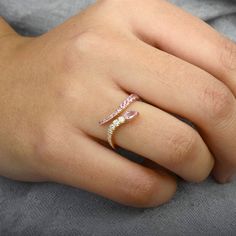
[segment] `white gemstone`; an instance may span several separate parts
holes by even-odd
[[[115,129],[115,125],[113,124],[110,125],[111,130],[114,130]]]
[[[125,118],[122,116],[121,115],[118,119],[120,123],[124,123],[125,122]]]
[[[120,123],[117,119],[113,121],[113,123],[116,127],[120,125]]]

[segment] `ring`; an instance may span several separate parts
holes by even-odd
[[[122,112],[132,103],[136,101],[140,100],[139,96],[135,94],[132,94],[128,96],[120,105],[113,113],[103,119],[104,120],[99,121],[99,125],[103,125],[109,122],[110,121]]]
[[[113,137],[114,133],[118,127],[125,123],[126,123],[132,120],[139,115],[139,112],[135,111],[126,111],[124,115],[120,116],[112,122],[113,123],[109,125],[107,132],[107,138],[108,142],[113,149],[115,149],[115,147]]]

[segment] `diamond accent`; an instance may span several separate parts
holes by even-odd
[[[125,122],[125,117],[124,116],[120,116],[118,119],[121,124]]]
[[[115,146],[113,141],[113,137],[116,130],[119,126],[125,123],[130,121],[135,118],[135,117],[139,115],[139,112],[130,110],[132,111],[126,111],[124,115],[119,117],[112,122],[113,123],[109,125],[107,132],[107,138],[108,142],[113,149],[115,149]]]
[[[113,121],[113,123],[117,128],[120,124],[119,119],[118,121],[117,119]]]

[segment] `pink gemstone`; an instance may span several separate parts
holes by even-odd
[[[128,111],[123,115],[126,120],[131,120],[132,119],[139,114],[137,111]]]

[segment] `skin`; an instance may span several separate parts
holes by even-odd
[[[204,180],[212,173],[216,180],[221,183],[230,182],[236,171],[236,103],[235,99],[236,89],[236,45],[199,20],[165,1],[159,0],[135,1],[125,0],[126,4],[117,0],[100,0],[95,4],[58,27],[41,36],[33,38],[18,36],[2,18],[0,28],[1,53],[0,58],[1,75],[0,80],[0,175],[22,181],[51,181],[66,184],[93,192],[123,204],[138,207],[152,207],[165,203],[174,195],[177,185],[175,175],[187,181],[200,182]],[[106,142],[106,132],[108,125],[98,126],[98,121],[113,111],[130,93],[137,93],[143,100],[132,104],[128,109],[139,111],[140,116],[128,124],[119,127],[115,135],[115,141],[117,145],[143,156],[146,162],[138,164],[124,158],[109,148]],[[184,117],[195,124],[196,130],[178,119],[173,114]]]

